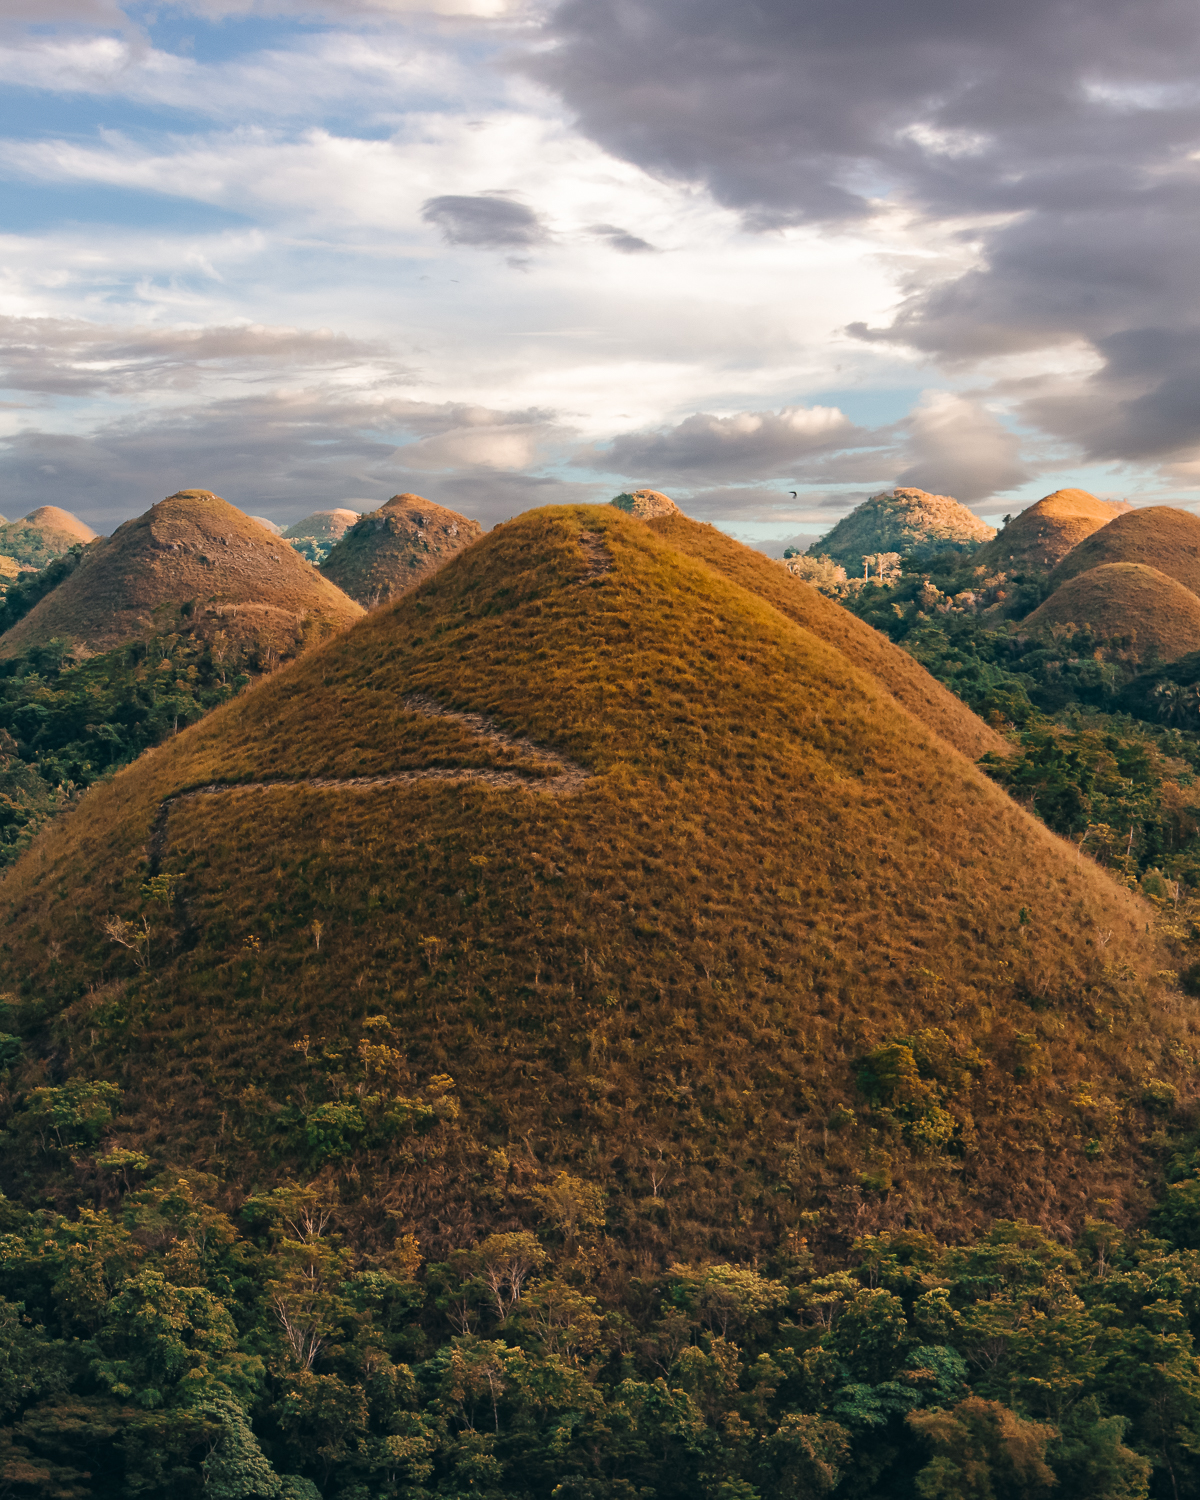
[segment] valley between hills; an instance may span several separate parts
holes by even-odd
[[[283,1497],[287,1500],[789,1500],[1185,1500],[1200,1487],[1200,522],[1180,509],[1116,507],[1078,490],[1059,490],[992,531],[950,497],[903,488],[870,498],[807,552],[776,561],[688,518],[661,492],[639,489],[604,505],[536,508],[492,530],[412,493],[368,513],[318,511],[284,531],[204,490],[180,490],[103,539],[53,505],[0,528],[0,1488],[13,1497]]]

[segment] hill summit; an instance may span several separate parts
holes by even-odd
[[[320,566],[324,576],[366,608],[373,608],[407,592],[484,534],[479,523],[409,492],[393,496],[381,509],[365,514],[347,529]]]
[[[209,491],[189,490],[175,493],[124,525],[86,554],[78,567],[0,638],[0,657],[11,657],[51,638],[62,638],[91,652],[104,651],[158,629],[189,629],[245,646],[250,641],[275,661],[293,655],[307,641],[346,625],[362,611],[263,526]]]
[[[1053,568],[1079,543],[1131,508],[1128,502],[1106,502],[1080,489],[1063,489],[1054,492],[1012,517],[997,535],[978,552],[975,561],[990,570],[1003,569],[1013,572],[1046,572]]]
[[[768,601],[778,588],[804,593],[768,558],[709,566],[706,529],[674,516],[646,525],[608,506],[540,509],[498,529],[413,590],[144,756],[47,831],[5,879],[0,985],[21,997],[9,1012],[31,1050],[31,1079],[52,1055],[56,1080],[120,1077],[124,1098],[114,1144],[258,1184],[328,1169],[353,1175],[353,1197],[419,1237],[427,1257],[522,1223],[539,1191],[567,1170],[604,1206],[607,1252],[627,1267],[714,1253],[744,1261],[819,1212],[840,1232],[961,1226],[993,1213],[1072,1224],[1102,1201],[1108,1219],[1134,1219],[1144,1206],[1155,1098],[1194,1090],[1197,1048],[1177,999],[1158,1000],[1165,959],[1147,933],[1147,908],[1050,832],[902,706],[864,666]]]
[[[810,548],[811,553],[828,556],[854,574],[862,571],[865,557],[889,552],[925,560],[949,551],[971,552],[995,536],[996,532],[955,499],[912,488],[898,488],[891,492],[881,492],[862,503]]]
[[[284,538],[288,540],[311,538],[321,541],[336,542],[360,519],[360,513],[346,508],[334,508],[326,510],[316,511],[283,531]]]

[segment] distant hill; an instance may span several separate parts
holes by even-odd
[[[1152,568],[1173,578],[1194,593],[1200,594],[1200,519],[1185,510],[1163,506],[1153,506],[1132,510],[1119,516],[1080,542],[1055,568],[1050,576],[1050,587],[1055,590],[1069,579],[1104,564],[1115,563],[1137,563]]]
[[[293,540],[311,537],[323,541],[337,542],[359,519],[361,513],[345,508],[335,508],[315,512],[284,530],[282,534],[285,539]]]
[[[990,570],[1004,570],[1016,573],[1049,571],[1083,540],[1131,508],[1127,502],[1106,502],[1080,489],[1063,489],[1054,492],[1014,516],[995,537],[976,553],[974,561]]]
[[[96,539],[97,533],[71,513],[56,506],[41,506],[22,519],[0,525],[0,554],[13,558],[20,565],[41,569],[54,559],[67,553],[72,546]]]
[[[647,520],[675,513],[678,508],[672,500],[663,493],[650,489],[642,489],[629,493],[623,493],[617,496],[611,501],[612,505],[628,514]]]
[[[893,552],[922,561],[950,551],[973,552],[997,533],[952,497],[929,494],[919,489],[901,488],[870,497],[836,525],[827,535],[812,543],[809,552],[830,557],[853,574],[862,574],[864,556]]]
[[[393,497],[378,511],[367,513],[347,530],[320,566],[325,577],[366,608],[373,608],[405,593],[483,535],[482,527],[476,522],[414,494],[404,493]]]
[[[715,567],[671,542],[675,517],[645,524],[605,506],[540,509],[499,528],[415,589],[140,758],[43,834],[4,880],[0,988],[14,993],[5,1024],[29,1049],[13,1097],[44,1080],[119,1079],[124,1101],[108,1144],[221,1174],[232,1190],[330,1170],[397,1233],[417,1231],[428,1260],[523,1222],[562,1169],[574,1202],[603,1204],[609,1261],[637,1268],[714,1254],[742,1263],[784,1242],[803,1211],[845,1236],[891,1227],[961,1229],[992,1214],[1071,1226],[1099,1202],[1117,1224],[1144,1214],[1159,1098],[1193,1108],[1198,1054],[1187,1011],[1157,998],[1168,957],[1148,934],[1149,909],[1019,807],[904,707],[857,660],[742,583],[723,543]],[[806,610],[810,598],[777,565],[755,557],[748,578],[770,567]]]
[[[1067,624],[1092,629],[1098,636],[1132,636],[1130,655],[1137,660],[1170,661],[1200,649],[1200,598],[1173,578],[1141,563],[1109,563],[1068,579],[1017,626],[1019,632],[1034,634]]]
[[[78,567],[0,637],[0,658],[12,657],[52,638],[61,638],[90,652],[102,651],[167,627],[227,640],[242,651],[251,640],[264,655],[276,661],[292,656],[302,645],[352,621],[362,610],[257,522],[208,491],[189,490],[172,495],[83,554]]]

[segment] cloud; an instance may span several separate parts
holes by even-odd
[[[273,372],[385,365],[394,380],[404,376],[381,345],[320,330],[239,325],[198,329],[108,327],[90,322],[42,317],[0,317],[0,389],[51,395],[125,395],[195,387],[204,372],[243,374],[264,366]]]
[[[617,226],[605,224],[592,225],[590,232],[598,237],[605,239],[614,250],[624,254],[640,254],[655,251],[655,247],[645,240]]]
[[[725,417],[698,412],[670,428],[620,435],[607,447],[592,445],[575,456],[573,464],[630,476],[642,476],[647,483],[683,478],[714,482],[724,479],[756,479],[789,473],[800,458],[853,443],[859,432],[836,407],[786,408],[778,412],[748,411]]]
[[[918,251],[919,280],[909,285],[894,319],[874,328],[856,321],[850,331],[865,342],[912,349],[952,367],[1051,352],[1078,365],[1075,397],[1029,407],[1053,436],[1079,443],[1086,457],[1173,464],[1190,443],[1193,416],[1184,392],[1200,356],[1200,315],[1194,313],[1194,247],[1200,237],[1200,88],[1200,9],[1182,0],[1018,0],[1003,6],[948,6],[941,0],[896,5],[887,0],[763,0],[751,8],[691,0],[568,0],[551,10],[522,67],[559,94],[590,138],[651,173],[706,189],[760,230],[810,223],[895,237]],[[1089,423],[1081,408],[1091,401],[1099,419]]]
[[[437,226],[448,243],[488,249],[529,249],[543,242],[546,237],[545,228],[535,211],[499,192],[476,195],[442,195],[426,199],[420,214],[424,221]]]
[[[314,385],[118,420],[81,435],[30,427],[0,442],[0,491],[14,514],[48,503],[64,505],[104,531],[181,487],[208,488],[249,512],[281,520],[295,519],[347,496],[378,499],[437,481],[428,497],[490,522],[543,502],[597,498],[604,487],[512,471],[555,434],[549,415],[527,411],[505,412],[454,403],[427,403],[392,397],[369,399]]]
[[[964,503],[977,502],[1022,484],[1033,475],[1021,458],[1019,438],[975,401],[943,391],[933,391],[927,394],[909,420],[908,466],[898,475],[895,483],[953,496]]]

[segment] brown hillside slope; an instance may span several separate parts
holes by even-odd
[[[404,594],[483,534],[480,524],[416,495],[407,493],[394,496],[380,510],[366,514],[349,528],[321,565],[321,572],[338,587],[368,609]]]
[[[922,723],[971,760],[977,760],[986,753],[1009,754],[1010,746],[901,648],[802,581],[793,577],[777,562],[717,530],[678,514],[651,521],[650,529],[668,543],[766,600],[781,612],[847,656],[858,667],[872,674],[881,686]]]
[[[1020,624],[1021,632],[1035,633],[1068,623],[1091,628],[1102,636],[1131,635],[1131,657],[1142,662],[1156,659],[1165,663],[1200,649],[1200,598],[1174,579],[1142,564],[1121,563],[1101,565],[1066,581]]]
[[[530,1222],[532,1185],[564,1167],[605,1189],[610,1251],[628,1265],[709,1250],[743,1257],[777,1240],[808,1207],[857,1232],[888,1223],[957,1228],[998,1211],[1066,1225],[1104,1199],[1109,1218],[1138,1215],[1152,1170],[1145,1092],[1159,1078],[1190,1097],[1196,1070],[1195,1003],[1156,1000],[1152,973],[1167,966],[1146,935],[1148,911],[899,708],[877,682],[816,635],[608,506],[537,510],[494,532],[396,605],[376,613],[138,761],[44,834],[1,884],[0,985],[26,1000],[8,1011],[58,1076],[117,1076],[126,1095],[115,1143],[259,1182],[331,1159],[363,1206],[418,1234],[427,1256],[490,1225]],[[412,1099],[424,1087],[440,1098],[452,1080],[463,1111],[456,1124]],[[151,934],[143,968],[110,935],[142,929]]]
[[[972,560],[990,571],[1002,569],[1018,572],[1044,572],[1050,570],[1084,539],[1130,509],[1128,502],[1108,503],[1080,489],[1063,489],[1054,492],[1014,516],[993,540],[981,547]]]
[[[1145,565],[1173,578],[1195,593],[1200,594],[1200,519],[1185,511],[1173,507],[1153,506],[1130,511],[1118,517],[1085,539],[1060,562],[1050,575],[1051,588],[1055,589],[1069,579],[1106,563],[1135,563]]]
[[[0,554],[12,557],[20,564],[40,568],[78,544],[85,544],[96,539],[98,533],[68,511],[55,506],[41,506],[22,519],[0,525]]]
[[[276,656],[293,655],[305,639],[316,638],[357,618],[362,610],[301,559],[289,544],[273,536],[258,523],[210,492],[191,490],[172,495],[136,519],[127,522],[87,555],[77,570],[0,638],[0,658],[14,656],[42,641],[60,636],[94,651],[106,650],[174,621],[178,625],[181,605],[195,628],[221,632],[242,644],[251,638]]]

